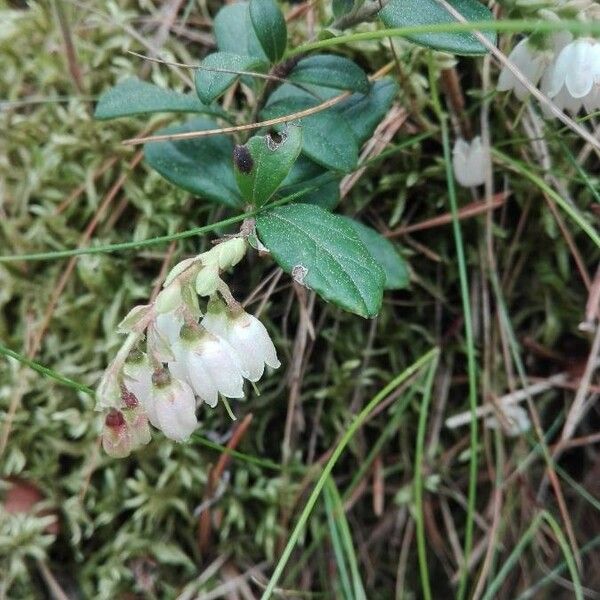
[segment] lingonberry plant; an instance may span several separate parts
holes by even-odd
[[[94,114],[98,120],[163,112],[201,114],[156,132],[152,137],[132,141],[144,143],[145,162],[169,181],[207,201],[215,202],[247,215],[238,234],[216,241],[213,249],[176,265],[166,279],[161,293],[152,304],[135,307],[119,327],[128,337],[102,379],[98,391],[98,408],[105,411],[104,449],[114,456],[125,456],[136,447],[149,441],[148,421],[176,441],[186,440],[197,427],[197,403],[215,407],[220,396],[228,409],[227,398],[243,398],[245,379],[256,383],[266,367],[276,368],[280,365],[275,348],[264,326],[237,303],[221,275],[236,265],[250,248],[270,257],[298,283],[315,291],[324,299],[365,318],[375,317],[380,309],[384,290],[407,287],[409,270],[397,249],[375,230],[351,218],[331,213],[338,203],[340,178],[358,168],[360,146],[370,137],[391,106],[397,87],[390,77],[369,76],[358,64],[342,54],[305,52],[301,49],[288,49],[287,28],[283,14],[274,0],[252,0],[224,6],[213,20],[217,49],[194,68],[194,93],[184,94],[135,79],[127,79],[102,95]],[[453,20],[435,1],[411,3],[410,11],[399,2],[391,2],[379,13],[383,23],[390,27]],[[247,112],[258,121],[247,127],[221,127],[215,119],[233,121],[219,101],[239,79],[254,101]],[[414,35],[415,43],[464,54],[484,54],[485,48],[469,33]],[[334,1],[334,13],[340,23],[360,20],[372,3]],[[457,3],[468,19],[491,19],[489,11],[477,1],[463,0]],[[236,145],[231,136],[254,130],[256,134]]]

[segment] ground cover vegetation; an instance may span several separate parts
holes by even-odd
[[[600,15],[598,3],[586,0],[338,0],[221,2],[216,0],[3,1],[0,13],[0,598],[598,598],[599,517],[598,386],[600,275],[599,195]]]

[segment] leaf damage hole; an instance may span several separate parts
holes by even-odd
[[[290,273],[292,277],[295,282],[301,285],[306,286],[305,282],[305,278],[308,273],[308,269],[302,265],[295,265]]]
[[[266,143],[268,148],[272,151],[276,151],[280,146],[284,144],[287,138],[287,134],[273,131],[266,135]]]

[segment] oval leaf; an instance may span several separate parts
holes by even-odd
[[[286,48],[287,42],[287,29],[285,20],[281,11],[274,0],[250,0],[249,9],[251,20],[256,35],[264,51],[272,62],[277,62],[282,58]]]
[[[355,91],[365,94],[369,92],[369,81],[364,71],[351,60],[344,57],[333,55],[316,55],[301,60],[288,75],[288,79],[300,83],[308,83],[338,89]]]
[[[297,121],[303,128],[303,153],[317,163],[327,168],[342,172],[350,172],[355,168],[358,160],[358,143],[355,136],[345,119],[333,107]],[[285,83],[272,94],[265,108],[261,113],[263,118],[272,118],[291,114],[319,104],[322,100],[305,91]]]
[[[195,77],[195,87],[199,98],[205,103],[210,103],[226,91],[239,76],[239,71],[254,71],[258,69],[262,70],[264,65],[258,57],[244,56],[227,52],[217,52],[209,55],[201,62],[201,67],[196,70]]]
[[[342,101],[334,107],[337,112],[345,118],[345,122],[349,124],[359,143],[361,144],[371,137],[376,127],[388,112],[396,95],[398,86],[391,78],[385,78],[373,83],[368,94],[361,94],[357,93]]]
[[[221,8],[214,19],[213,30],[219,50],[245,56],[255,56],[264,60],[268,59],[255,32],[251,19],[247,2],[234,3]]]
[[[268,134],[264,136],[253,136],[244,146],[236,146],[233,153],[235,177],[244,200],[258,207],[267,202],[283,181],[290,171],[300,152],[302,145],[302,129],[298,126],[290,125],[280,133]]]
[[[204,104],[193,94],[183,94],[175,91],[162,88],[134,77],[121,82],[101,95],[95,110],[94,117],[101,120],[111,119],[121,117],[164,112],[191,112],[211,114],[221,116],[224,112],[216,107],[211,107]]]
[[[340,197],[340,186],[341,177],[329,171],[302,155],[294,164],[290,172],[282,184],[279,195],[284,197],[302,191],[306,191],[297,200],[297,202],[316,205],[327,210],[331,210],[338,204]]]
[[[177,141],[150,142],[144,146],[145,161],[166,179],[175,185],[204,198],[230,206],[240,206],[241,200],[231,165],[231,159],[233,144],[229,138],[223,135],[217,135],[208,137]],[[217,128],[217,124],[207,119],[194,119],[182,125],[170,127],[158,131],[157,134],[170,134]]]
[[[385,289],[392,290],[407,288],[409,284],[409,274],[407,266],[404,259],[391,241],[384,237],[374,229],[363,224],[349,217],[342,217],[352,226],[374,259],[384,271],[386,279],[385,285]]]
[[[262,242],[270,251],[275,261],[297,281],[314,290],[325,299],[349,311],[364,317],[376,316],[381,306],[385,276],[352,227],[344,219],[316,206],[304,204],[294,204],[275,208],[257,216],[257,231]]]
[[[449,23],[455,23],[456,19],[435,0],[391,0],[387,6],[378,13],[386,27],[393,28],[422,25]],[[458,33],[426,33],[406,36],[412,41],[418,44],[439,50],[461,55],[479,55],[486,54],[488,50],[477,39],[472,33],[466,32]],[[447,0],[468,21],[482,21],[493,20],[493,15],[479,0]],[[496,32],[482,32],[492,43],[496,45]]]

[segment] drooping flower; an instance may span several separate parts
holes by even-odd
[[[127,423],[122,412],[113,408],[106,415],[103,428],[102,437],[102,444],[103,448],[108,455],[117,458],[122,458],[129,455],[133,446],[131,437]]]
[[[453,169],[455,177],[459,184],[465,187],[471,187],[483,184],[490,164],[490,159],[489,148],[484,147],[479,136],[476,136],[470,143],[461,138],[457,139],[453,151]]]
[[[133,394],[140,403],[145,411],[151,423],[156,427],[158,423],[155,410],[152,393],[152,381],[153,369],[146,354],[138,350],[133,350],[125,362],[123,368],[123,381],[127,390]]]
[[[219,300],[214,300],[209,303],[208,311],[201,323],[208,331],[226,340],[233,349],[248,379],[253,382],[257,381],[263,376],[265,365],[275,369],[280,366],[275,347],[264,325],[255,317],[245,312],[241,307],[230,310]]]
[[[125,390],[122,395],[124,406],[122,413],[127,424],[132,445],[132,449],[135,449],[150,442],[151,436],[148,420],[148,414],[145,409],[140,403],[134,393]]]
[[[228,398],[240,398],[244,397],[243,384],[243,378],[248,375],[242,367],[235,351],[226,340],[211,333],[201,326],[195,325],[187,325],[182,328],[179,342],[174,346],[175,361],[169,363],[169,370],[177,377],[184,378],[191,386],[198,397],[212,407],[216,407],[219,393]]]
[[[576,114],[583,105],[590,112],[600,108],[600,42],[592,39],[580,38],[566,45],[562,50],[542,81],[542,89],[561,109],[565,108]]]
[[[524,38],[515,46],[507,58],[514,64],[530,82],[533,86],[537,85],[549,63],[547,54],[531,46],[529,38]],[[522,84],[508,67],[504,66],[499,77],[497,87],[497,91],[514,91],[515,95],[518,99],[523,100],[529,95],[529,90]]]
[[[197,427],[198,423],[196,416],[196,403],[193,392],[189,385],[184,381],[171,377],[168,371],[163,369],[155,372],[153,376],[153,400],[158,426],[167,437],[180,442],[188,439]]]
[[[529,81],[535,88],[541,80],[547,76],[556,55],[571,41],[572,37],[569,32],[558,32],[551,35],[546,39],[545,47],[533,44],[531,38],[527,37],[518,42],[507,58]],[[516,97],[520,100],[525,100],[530,92],[516,76],[508,66],[504,66],[501,71],[497,86],[498,91],[514,91]]]

